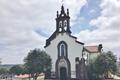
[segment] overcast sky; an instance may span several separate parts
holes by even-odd
[[[23,63],[23,59],[27,55],[29,51],[35,48],[42,48],[42,50],[45,44],[45,40],[53,33],[56,27],[55,26],[56,10],[60,11],[61,5],[61,0],[0,0],[0,58],[2,58],[2,63],[5,64],[19,64]],[[119,57],[120,57],[120,52],[119,54],[120,48],[120,0],[64,0],[64,5],[65,9],[69,8],[70,12],[71,22],[71,26],[72,34],[79,38],[78,39],[78,40],[85,43],[85,45],[92,45],[103,44],[104,49],[105,51],[109,50],[113,52]]]

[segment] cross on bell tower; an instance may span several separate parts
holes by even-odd
[[[71,33],[70,28],[70,20],[69,13],[69,9],[67,9],[67,12],[65,12],[64,7],[62,4],[61,9],[60,15],[58,11],[57,12],[56,25],[56,32],[61,33],[66,32],[70,34]]]

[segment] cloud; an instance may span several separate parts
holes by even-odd
[[[96,18],[97,19],[92,19],[90,22],[90,26],[92,26],[96,29],[92,30],[89,30],[87,29],[83,31],[82,31],[78,34],[76,35],[79,36],[79,40],[83,41],[84,42],[88,45],[95,45],[99,43],[102,43],[104,47],[104,50],[108,50],[112,51],[117,55],[118,55],[119,58],[120,56],[118,47],[119,49],[120,45],[120,22],[119,18],[120,20],[120,0],[102,0],[100,5],[101,11],[101,15]]]
[[[41,48],[43,49],[44,44],[45,46],[45,41],[48,36],[50,36],[55,29],[55,25],[56,11],[60,9],[61,5],[61,1],[59,0],[0,0],[0,58],[2,58],[3,65],[7,63],[11,64],[22,63],[24,58],[31,49],[37,48]],[[92,26],[93,30],[87,29],[81,30],[78,35],[76,31],[74,33],[78,38],[79,40],[83,42],[87,45],[95,45],[101,43],[103,44],[104,48],[104,50],[110,50],[114,52],[116,54],[120,56],[119,54],[120,40],[120,19],[120,0],[101,0],[101,3],[99,7],[101,8],[101,12],[99,16],[95,17],[90,21],[88,26]],[[87,5],[88,7],[88,4],[86,0],[65,0],[64,3],[65,9],[68,8],[70,9],[71,22],[71,26],[73,27],[79,23],[79,21],[85,21],[85,20],[88,16],[84,17],[86,18],[80,17],[77,16],[81,14],[80,11],[82,7]],[[90,9],[90,14],[99,14],[95,11],[98,9]]]
[[[87,5],[87,1],[85,0],[65,0],[65,1],[64,5],[69,8],[70,8],[70,13],[72,21],[73,21],[77,18],[77,14],[78,16],[81,9],[84,5]]]
[[[39,48],[43,48],[43,47],[45,44],[45,39],[49,37],[55,29],[55,25],[56,11],[59,10],[60,10],[61,5],[61,1],[59,0],[0,0],[0,58],[2,58],[3,65],[4,64],[8,63],[10,64],[23,63],[23,60],[25,56],[26,56],[30,49]],[[64,4],[65,6],[65,8],[70,8],[70,14],[72,19],[71,21],[76,18],[77,18],[76,16],[81,8],[81,7],[87,3],[86,0],[66,0]],[[73,23],[75,22],[71,22]]]

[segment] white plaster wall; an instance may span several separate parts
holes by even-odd
[[[84,52],[84,56],[83,56],[86,61],[87,66],[89,64],[90,54],[89,52],[85,51]]]
[[[60,41],[65,41],[67,43],[68,47],[68,57],[70,61],[71,65],[71,71],[75,71],[75,58],[77,57],[81,58],[82,54],[83,45],[80,44],[76,42],[74,38],[70,37],[68,34],[64,33],[59,33],[61,34],[58,34],[56,38],[53,40],[52,40],[50,45],[45,48],[46,52],[51,56],[52,60],[52,71],[55,71],[55,65],[58,55],[57,45],[58,45]]]
[[[98,55],[100,55],[99,51],[98,53],[96,52],[97,53],[92,53],[88,54],[90,55],[90,61],[94,62],[96,59]]]
[[[83,56],[86,60],[88,60],[87,64],[91,63],[89,62],[94,62],[98,55],[100,55],[100,52],[93,53],[89,53],[88,51],[83,52],[86,54]],[[88,54],[88,58],[87,56]]]

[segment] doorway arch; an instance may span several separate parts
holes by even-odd
[[[60,70],[60,80],[67,80],[67,71],[65,67],[61,67]]]

